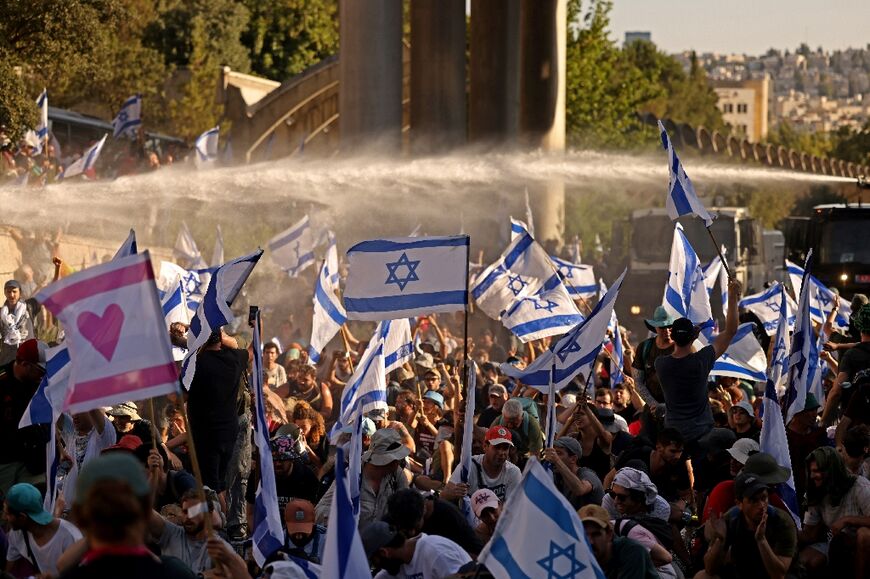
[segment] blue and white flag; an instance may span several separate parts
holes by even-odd
[[[610,379],[611,387],[624,382],[624,348],[616,312],[613,308],[607,330],[611,337],[608,341],[613,344],[610,371]],[[599,281],[600,288],[599,293],[599,300],[603,300],[607,292],[607,288],[602,278]]]
[[[178,278],[173,289],[165,293],[161,301],[161,305],[167,327],[173,323],[178,322],[186,324],[190,322],[190,315],[188,307],[188,303],[181,278]]]
[[[526,234],[533,236],[533,234],[529,231],[530,227],[524,222],[518,219],[510,217],[511,229],[511,233],[510,237],[511,241]]]
[[[335,291],[337,287],[333,284],[331,274],[327,261],[324,261],[315,284],[313,302],[314,306],[313,310],[312,331],[310,343],[308,351],[310,364],[315,365],[320,361],[322,352],[347,320],[347,316],[343,306]]]
[[[380,337],[384,346],[383,350],[385,374],[388,374],[401,366],[407,361],[412,359],[414,355],[414,348],[409,318],[381,321],[376,328],[374,335]]]
[[[254,515],[254,526],[252,538],[252,548],[255,561],[261,568],[270,556],[284,545],[284,532],[282,526],[282,514],[279,509],[276,486],[275,474],[270,446],[268,425],[266,417],[263,389],[263,366],[258,313],[253,330],[253,360],[250,381],[254,396],[254,441],[259,453],[258,465],[260,472],[260,480],[255,494]]]
[[[808,279],[817,291],[810,295],[810,313],[811,319],[820,324],[824,324],[833,308],[833,304],[835,293],[814,276],[808,275]],[[804,276],[804,269],[791,261],[785,260],[787,271],[795,297],[801,296],[801,287]],[[841,299],[833,324],[835,328],[841,331],[848,331],[851,313],[851,306],[848,300]]]
[[[502,372],[544,393],[548,393],[551,377],[556,392],[567,386],[576,375],[581,374],[588,380],[594,363],[605,339],[605,335],[618,294],[626,274],[625,270],[594,308],[588,317],[555,343],[546,351],[537,357],[529,366],[521,370],[510,364],[501,364]]]
[[[42,153],[49,134],[48,108],[47,89],[44,89],[37,99],[36,104],[40,112],[40,120],[35,130],[28,130],[24,140],[33,147],[33,154],[37,155]]]
[[[186,269],[172,262],[162,261],[157,282],[158,288],[165,294],[174,290],[177,281],[180,280],[187,303],[188,310],[195,311],[201,302],[209,283],[211,276],[211,270]]]
[[[195,163],[198,169],[206,166],[215,164],[218,158],[219,134],[219,125],[201,134],[195,141]]]
[[[325,255],[325,262],[329,269],[330,275],[330,282],[336,287],[338,287],[340,279],[339,262],[336,238],[334,232],[326,229],[324,234],[327,247]]]
[[[784,286],[780,284],[779,288],[780,294],[779,301],[780,305],[778,322],[775,336],[773,340],[773,346],[768,367],[767,380],[772,383],[778,397],[782,397],[785,391],[786,381],[788,376],[789,354],[791,347],[790,326],[788,319],[787,299],[788,295]]]
[[[786,412],[785,423],[789,423],[796,413],[803,411],[807,394],[810,390],[816,374],[820,371],[819,364],[819,354],[810,314],[811,303],[816,287],[811,283],[806,283],[810,275],[808,268],[812,255],[812,249],[808,255],[801,288],[794,330],[791,340],[784,406]]]
[[[754,323],[748,322],[740,325],[735,335],[732,339],[725,353],[715,361],[713,368],[709,375],[714,376],[728,376],[755,382],[762,382],[766,380],[767,359],[764,351],[753,332]]]
[[[787,339],[788,329],[784,313],[780,319],[772,362],[768,372],[762,408],[762,427],[760,437],[760,450],[773,456],[776,460],[777,464],[792,471],[791,461],[782,410],[777,397],[776,386],[783,368],[777,359],[785,357],[781,349]],[[798,507],[798,500],[793,475],[790,471],[788,480],[778,486],[778,492],[799,530],[801,529],[801,523]],[[780,348],[780,355],[776,352]]]
[[[343,451],[339,447],[336,452],[334,494],[330,509],[327,531],[324,548],[321,579],[371,579],[370,566],[357,527],[357,521],[354,515],[345,473]]]
[[[177,258],[183,260],[190,269],[199,269],[206,268],[207,266],[187,224],[183,221],[177,237],[173,251],[173,255]],[[212,264],[216,266],[221,264]]]
[[[525,579],[539,577],[569,577],[573,579],[604,579],[604,574],[590,549],[583,524],[572,506],[554,484],[552,475],[546,471],[537,459],[533,458],[528,461],[521,484],[508,498],[490,541],[484,547],[478,558],[478,562],[485,566],[497,579]]]
[[[551,256],[551,260],[556,267],[570,295],[575,299],[581,298],[585,299],[589,299],[596,296],[599,289],[595,279],[595,274],[592,266],[575,263]]]
[[[377,239],[358,243],[347,251],[349,265],[344,297],[345,308],[350,319],[371,320],[397,319],[442,312],[451,312],[465,309],[468,301],[467,282],[468,255],[470,240],[468,236]]]
[[[665,290],[662,304],[668,313],[676,318],[686,317],[701,328],[701,334],[709,340],[712,336],[714,325],[710,303],[704,280],[704,274],[698,257],[685,235],[681,224],[676,223],[670,258],[668,281]]]
[[[535,233],[533,213],[530,203],[528,188],[525,188],[525,201],[526,223],[528,227],[528,233],[534,237]]]
[[[115,253],[113,259],[117,259],[138,253],[135,231],[131,229],[128,236],[124,242]]]
[[[106,135],[92,146],[77,160],[67,167],[65,169],[62,174],[62,179],[67,179],[71,177],[89,172],[94,168],[106,140]]]
[[[550,336],[563,334],[582,321],[583,317],[562,283],[558,274],[554,273],[535,294],[517,299],[512,306],[505,311],[501,318],[501,323],[524,343]]]
[[[372,410],[387,409],[386,374],[384,363],[384,345],[380,325],[376,330],[363,355],[357,364],[342,393],[339,416],[330,434],[331,439],[337,437],[340,430],[353,423],[358,416],[365,415]]]
[[[667,151],[669,159],[669,191],[666,201],[666,209],[671,219],[675,220],[684,215],[695,215],[704,221],[707,228],[711,226],[713,219],[697,196],[693,184],[684,170],[671,141],[661,121],[659,121],[658,126],[663,147]]]
[[[224,243],[221,228],[219,224],[216,227],[216,235],[212,258],[211,265],[213,267],[217,267],[223,264],[224,260]]]
[[[465,398],[466,406],[464,417],[463,432],[460,460],[460,479],[462,483],[467,483],[472,466],[473,444],[475,421],[475,417],[477,370],[476,363],[472,360],[467,361],[467,386]]]
[[[181,373],[182,383],[185,389],[189,390],[195,373],[197,353],[206,342],[212,332],[232,322],[235,318],[230,307],[262,255],[263,250],[259,249],[250,254],[230,261],[216,269],[210,281],[202,301],[190,323],[188,335],[188,351],[182,363]]]
[[[291,277],[297,277],[302,271],[315,262],[314,248],[315,240],[307,213],[302,219],[286,230],[273,237],[268,243],[272,261]]]
[[[349,454],[348,461],[348,484],[353,513],[358,524],[360,509],[362,466],[363,440],[363,425],[364,417],[360,414],[355,420],[351,435],[351,440],[348,449]]]
[[[781,298],[783,285],[777,281],[771,284],[768,288],[758,293],[746,296],[738,302],[738,306],[756,315],[762,324],[767,335],[771,336],[775,334],[779,323]],[[787,320],[789,327],[793,328],[795,321],[795,313],[797,309],[797,304],[791,296],[786,293]]]
[[[721,299],[722,310],[727,316],[728,306],[728,283],[727,272],[720,257],[716,256],[710,263],[702,267],[705,286],[709,295],[711,296],[718,283],[719,291]],[[723,256],[725,253],[723,246]]]
[[[126,137],[135,140],[141,123],[142,95],[134,95],[126,100],[122,105],[118,113],[112,122],[113,128],[113,138]]]

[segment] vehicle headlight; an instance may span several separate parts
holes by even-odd
[[[632,305],[630,308],[630,313],[633,315],[640,315],[641,311],[641,309],[639,305]]]
[[[839,276],[841,282],[847,282],[849,277],[848,274],[844,273]]]

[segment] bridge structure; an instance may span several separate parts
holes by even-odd
[[[411,42],[402,41],[402,0],[340,0],[340,52],[279,85],[251,87],[259,81],[224,69],[220,93],[231,128],[229,137],[235,162],[248,163],[312,152],[317,155],[354,154],[423,155],[445,153],[465,145],[562,151],[565,147],[565,87],[567,27],[567,0],[470,0],[470,24],[466,19],[466,0],[415,0],[410,3]],[[786,170],[855,178],[870,173],[870,167],[744,140],[700,127],[663,121],[676,144],[705,155]],[[529,189],[538,238],[561,241],[564,228],[564,183],[555,181]],[[657,118],[644,114],[642,121],[655,125]]]

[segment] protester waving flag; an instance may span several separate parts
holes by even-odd
[[[467,303],[467,275],[470,238],[465,236],[376,239],[358,243],[347,251],[349,265],[344,298],[344,303],[349,319],[372,320],[396,319],[435,313],[465,310]]]
[[[313,310],[312,331],[310,343],[308,350],[309,356],[309,364],[316,365],[321,360],[321,353],[347,320],[346,313],[342,304],[335,292],[337,288],[333,283],[327,261],[324,261],[316,281],[313,302],[314,306]]]
[[[587,318],[576,326],[524,369],[520,369],[510,364],[501,364],[502,372],[544,393],[548,392],[551,379],[557,392],[569,384],[573,378],[579,374],[588,380],[592,367],[605,339],[605,333],[610,321],[613,308],[626,273],[625,270],[598,303]]]
[[[212,165],[216,163],[218,158],[219,132],[219,125],[199,135],[195,142],[195,163],[198,168],[202,168],[208,165]]]
[[[767,335],[771,336],[775,334],[778,326],[780,313],[780,299],[782,294],[783,286],[779,281],[772,283],[768,288],[760,292],[745,297],[739,301],[739,308],[744,309],[756,315],[761,322]],[[793,328],[795,321],[795,313],[797,309],[797,304],[791,296],[786,293],[787,320],[789,327]]]
[[[814,276],[805,274],[805,269],[786,259],[786,266],[792,288],[796,297],[801,295],[803,281],[807,278],[816,291],[809,294],[810,314],[812,320],[820,324],[824,324],[833,308],[835,293]],[[849,302],[841,299],[833,323],[835,328],[845,332],[849,330],[849,321],[851,314],[851,306]]]
[[[177,375],[158,297],[148,251],[140,254],[114,260],[82,271],[61,279],[39,292],[36,297],[64,326],[71,364],[71,390],[63,409],[78,413],[131,400],[140,400],[175,392],[177,387]]]
[[[670,258],[669,275],[663,298],[663,306],[668,313],[675,318],[685,317],[701,328],[701,335],[709,340],[712,336],[714,324],[710,303],[704,280],[704,276],[699,259],[684,233],[682,226],[678,223],[675,228]]]
[[[754,323],[748,322],[739,326],[738,330],[724,354],[716,360],[710,375],[715,376],[728,376],[755,382],[766,381],[767,360],[764,351],[753,332]]]
[[[563,280],[569,294],[575,299],[581,298],[588,299],[595,297],[599,287],[595,280],[595,274],[592,266],[575,263],[552,256],[551,257],[552,261]]]
[[[666,201],[666,207],[668,214],[673,221],[684,215],[695,215],[704,221],[707,228],[711,226],[713,219],[697,196],[693,184],[684,170],[666,130],[660,120],[658,126],[663,147],[667,151],[669,159],[669,192]]]
[[[133,255],[137,253],[137,248],[136,235],[134,230],[130,229],[129,235],[122,245],[121,245],[112,259],[116,259]]]
[[[812,298],[815,288],[814,284],[808,282],[810,275],[808,267],[812,256],[812,250],[810,250],[805,265],[803,279],[800,288],[799,300],[794,331],[791,340],[791,347],[789,353],[787,387],[784,405],[786,413],[786,425],[797,413],[804,410],[807,394],[810,390],[816,373],[820,371],[818,361],[819,355],[810,312]]]
[[[344,451],[339,447],[336,452],[335,469],[335,491],[330,508],[320,579],[371,579],[370,566],[358,530],[351,503],[344,466]]]
[[[255,561],[261,568],[267,559],[284,545],[284,533],[282,527],[282,515],[279,511],[275,475],[269,438],[268,424],[266,418],[263,388],[263,368],[259,316],[257,314],[253,330],[253,359],[251,375],[251,384],[254,395],[254,441],[259,454],[258,465],[260,472],[260,480],[255,494],[254,517],[254,525],[252,541],[252,548]]]
[[[126,137],[135,140],[137,136],[141,123],[142,98],[141,95],[134,95],[127,99],[122,105],[116,116],[112,121],[113,129],[113,138],[117,139]]]
[[[291,277],[297,277],[302,271],[315,262],[314,251],[315,242],[310,223],[309,216],[305,215],[302,219],[286,230],[273,237],[268,244],[272,261]]]
[[[106,140],[106,135],[92,146],[77,160],[67,167],[62,173],[62,178],[67,179],[76,175],[83,174],[91,179],[94,175],[94,168]]]
[[[195,373],[196,363],[196,355],[201,347],[205,344],[211,333],[232,322],[235,318],[230,307],[262,255],[263,250],[259,249],[249,254],[230,261],[217,268],[211,279],[202,301],[190,323],[188,335],[188,351],[182,364],[182,383],[185,389],[189,389]]]
[[[490,540],[478,557],[478,562],[483,565],[498,579],[510,579],[540,577],[570,577],[574,579],[603,579],[604,575],[587,542],[584,526],[575,510],[562,493],[555,487],[552,475],[546,471],[537,459],[533,458],[528,461],[520,487],[509,496]]]

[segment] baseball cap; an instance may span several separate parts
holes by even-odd
[[[480,518],[484,510],[488,508],[498,509],[500,503],[498,497],[489,489],[479,489],[472,494],[470,499],[471,501],[473,511],[476,517]]]
[[[443,409],[444,403],[444,399],[443,395],[435,391],[431,390],[426,392],[423,396],[424,399],[428,399],[438,406],[439,408]]]
[[[287,503],[284,513],[284,517],[286,528],[288,534],[300,533],[309,534],[312,532],[315,522],[315,514],[314,505],[309,501],[304,499],[294,498]]]
[[[383,521],[375,521],[363,527],[360,532],[360,535],[367,558],[371,559],[372,555],[380,549],[390,543],[395,537],[398,532],[395,528]]]
[[[756,475],[743,471],[735,478],[735,495],[740,499],[753,497],[762,490],[766,490],[768,485]]]
[[[297,439],[287,435],[276,435],[270,441],[270,446],[273,458],[277,460],[298,460],[301,456],[297,448]]]
[[[21,284],[16,280],[12,279],[7,281],[6,281],[4,285],[4,290],[11,288],[15,288],[21,290]]]
[[[493,445],[497,445],[505,443],[509,444],[513,446],[511,431],[503,426],[496,425],[489,428],[485,436],[485,441]]]
[[[507,395],[507,389],[501,384],[493,384],[489,386],[488,393],[490,395],[497,395],[502,396]]]
[[[121,451],[134,452],[142,446],[143,442],[139,436],[127,434],[121,437],[119,441],[115,445],[105,448],[101,453],[108,453],[116,451]]]
[[[86,463],[79,475],[76,485],[75,504],[83,503],[92,486],[99,481],[108,480],[122,481],[128,483],[136,496],[141,498],[148,496],[152,491],[140,462],[130,454],[123,452],[114,452],[105,455],[101,455]]]
[[[750,438],[743,438],[738,440],[737,440],[727,452],[729,453],[732,458],[741,464],[745,465],[750,456],[760,451],[759,443]]]
[[[610,524],[610,516],[606,509],[599,505],[592,504],[583,506],[578,512],[578,515],[583,523],[589,522],[596,524],[603,529],[609,528]]]
[[[692,322],[687,318],[683,317],[674,321],[671,327],[671,337],[677,344],[685,346],[694,341],[698,334],[698,330]]]
[[[31,363],[36,365],[44,370],[46,367],[46,352],[47,344],[36,339],[30,339],[21,343],[18,347],[16,355],[16,359],[22,361]]]
[[[787,481],[791,473],[790,469],[780,466],[772,455],[764,452],[759,452],[748,457],[744,466],[743,472],[750,473],[756,476],[766,484],[779,484]]]
[[[38,489],[32,485],[27,483],[19,483],[12,486],[6,496],[6,501],[9,509],[17,513],[21,513],[26,515],[37,524],[42,525],[47,525],[53,520],[53,516],[43,508],[43,499]]]
[[[572,437],[564,436],[566,437],[561,437],[555,440],[553,444],[554,447],[562,448],[575,456],[579,458],[582,457],[582,448],[578,440]]]
[[[751,403],[745,399],[742,399],[730,408],[739,408],[745,411],[750,417],[754,417],[755,415],[754,409]]]

